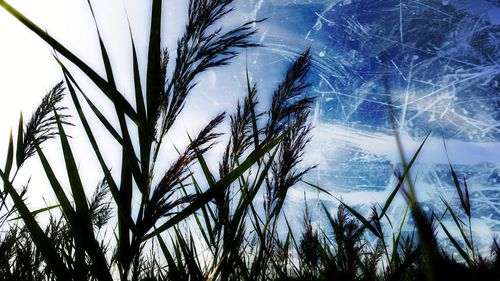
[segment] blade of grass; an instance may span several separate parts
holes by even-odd
[[[430,131],[424,139],[410,161],[406,167],[404,167],[404,172],[401,178],[396,186],[389,196],[385,203],[379,216],[380,220],[385,214],[392,202],[394,198],[403,184],[404,183],[404,179],[408,176],[410,170],[418,156],[425,143],[430,135]]]
[[[161,249],[167,262],[168,267],[170,276],[174,277],[172,278],[178,277],[180,281],[181,271],[177,266],[164,241],[161,236],[158,233],[157,238]]]
[[[54,49],[74,64],[92,80],[111,101],[130,117],[135,122],[139,121],[137,115],[134,109],[126,99],[115,89],[89,66],[55,39],[17,10],[5,1],[1,0],[0,4],[3,8],[18,20],[26,27],[31,30]]]
[[[31,211],[31,213],[35,218],[37,214],[40,214],[51,210],[56,208],[60,208],[61,207],[58,203],[57,205],[54,205],[38,209],[34,211]],[[14,221],[22,219],[22,217],[21,216],[17,216],[19,217],[12,218],[7,221],[11,222],[9,221]]]
[[[450,241],[453,245],[454,247],[464,259],[471,268],[473,266],[472,261],[469,256],[462,248],[458,242],[456,240],[450,233],[446,227],[444,225],[441,220],[438,220],[438,221],[441,226],[441,227]]]
[[[9,143],[5,168],[5,172],[7,179],[10,179],[10,173],[13,165],[14,151],[13,139],[12,132],[12,128],[10,131]],[[4,189],[0,194],[0,199],[1,201],[0,206],[0,210],[7,205],[6,204],[5,200],[7,196],[3,191],[7,190],[6,189],[4,185]]]
[[[74,221],[76,214],[71,204],[71,203],[63,189],[59,181],[55,175],[45,155],[38,145],[39,144],[35,144],[35,147],[39,156],[42,166],[51,186],[62,209],[63,213],[68,219],[71,224],[75,223]]]
[[[21,112],[20,114],[18,126],[17,138],[16,157],[16,163],[18,168],[22,165],[24,157],[24,153],[23,136],[24,134],[23,129],[24,125],[23,120],[23,116]],[[8,173],[5,174],[9,175]]]
[[[393,249],[390,263],[392,263],[395,257],[399,257],[398,249],[399,245],[399,241],[400,241],[403,228],[409,209],[409,205],[407,205],[397,233],[396,237],[393,241]]]
[[[150,27],[150,32],[148,50],[147,78],[146,85],[146,90],[147,110],[148,120],[151,121],[157,113],[154,109],[157,107],[158,99],[162,89],[160,87],[165,82],[161,80],[161,75],[159,70],[161,55],[160,42],[161,20],[162,0],[153,0],[151,9],[152,13]],[[149,124],[153,126],[157,124]]]
[[[4,170],[6,175],[8,179],[13,165],[14,151],[13,141],[12,128],[10,131],[9,144],[8,149],[6,162]]]
[[[131,166],[132,174],[137,181],[140,182],[140,172],[138,164],[137,165],[138,160],[134,153],[130,137],[127,130],[123,135],[127,138],[123,139],[107,120],[100,111],[85,94],[80,87],[71,74],[63,64],[56,58],[63,70],[65,77],[70,79],[66,79],[68,85],[70,80],[80,93],[85,99],[88,104],[95,114],[106,128],[120,144],[123,147],[127,148],[129,152],[127,155],[130,159],[133,155],[134,156],[133,160],[129,159]],[[122,118],[120,122],[124,123],[125,122]],[[82,107],[79,105],[80,109]],[[121,128],[124,129],[124,127]]]
[[[448,202],[446,202],[444,198],[441,198],[441,199],[445,205],[447,210],[449,211],[452,217],[454,222],[458,229],[468,248],[473,251],[474,250],[471,242],[465,233],[465,232],[462,227],[463,223],[464,225],[463,221],[461,221],[453,210]]]
[[[120,145],[124,145],[123,139],[106,118],[86,94],[85,94],[64,64],[55,56],[54,56],[60,67],[61,67],[66,78],[66,84],[69,85],[71,81],[75,86],[84,98],[94,114],[100,121],[108,131],[116,140]]]
[[[250,80],[249,75],[248,66],[247,64],[245,70],[248,95],[248,99],[250,103],[250,108],[252,120],[252,125],[254,141],[254,145],[255,149],[258,149],[260,144],[259,143],[259,133],[257,125],[257,121],[253,100],[253,96],[255,92],[255,90],[250,84]]]
[[[458,177],[453,167],[449,158],[449,157],[446,144],[443,137],[443,142],[448,162],[449,167],[451,172],[455,187],[459,196],[459,199],[463,209],[466,213],[469,218],[471,215],[470,209],[470,205],[468,204],[468,200],[464,196]]]
[[[300,181],[311,187],[318,190],[319,191],[325,193],[330,196],[334,197],[331,193],[324,189],[319,186],[320,185],[313,184],[304,180],[302,180]]]
[[[278,150],[279,149],[275,149],[275,150],[268,160],[258,179],[250,189],[248,193],[242,196],[241,204],[239,204],[234,215],[234,221],[238,222],[242,219],[244,214],[246,211],[248,206],[250,205],[260,189],[260,187],[268,175],[268,172],[272,165],[274,159],[277,154]]]
[[[90,221],[90,214],[87,202],[87,198],[83,186],[74,157],[65,132],[58,114],[55,110],[54,112],[59,132],[61,142],[61,146],[63,150],[63,154],[66,166],[66,169],[76,207],[76,212],[80,215],[78,216],[83,216],[82,219]]]
[[[132,207],[132,185],[132,175],[130,171],[136,158],[134,149],[133,147],[123,111],[115,103],[115,110],[118,117],[122,135],[124,141],[124,145],[122,145],[122,152],[120,190],[120,194],[122,205],[122,210],[121,211],[125,217],[131,217]],[[126,272],[128,271],[128,264],[131,260],[133,255],[131,251],[130,232],[129,224],[125,221],[119,220],[118,230],[119,236],[118,256],[120,257],[120,261],[124,267]],[[108,81],[112,87],[116,90],[116,85],[112,68],[109,56],[101,36],[90,0],[87,1],[93,17],[99,40],[102,58],[105,68]],[[144,183],[139,181],[137,186],[142,190],[145,188]],[[136,171],[136,175],[138,179],[140,178],[138,173]]]

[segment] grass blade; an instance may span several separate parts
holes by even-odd
[[[23,120],[23,116],[21,112],[19,119],[18,128],[17,142],[16,157],[17,168],[18,166],[18,168],[22,165],[24,157],[24,147],[23,136],[24,134],[23,129],[24,125]],[[5,174],[9,175],[9,172]]]
[[[134,109],[126,99],[115,89],[89,66],[55,39],[39,27],[29,19],[5,1],[0,1],[0,5],[8,12],[21,22],[26,27],[31,30],[54,49],[66,58],[73,63],[93,81],[109,99],[135,122],[138,121],[137,115]]]
[[[408,176],[410,170],[418,156],[425,143],[430,135],[430,131],[424,139],[410,161],[406,167],[404,167],[404,172],[401,178],[396,186],[389,196],[385,203],[379,216],[380,220],[385,214],[392,202],[394,198],[403,184],[404,183],[404,179]]]
[[[245,69],[247,87],[248,95],[248,99],[250,104],[250,108],[252,120],[252,128],[253,132],[254,142],[255,149],[258,149],[259,145],[259,133],[257,125],[257,119],[253,100],[254,100],[253,96],[255,95],[255,88],[251,86],[250,81],[249,73],[248,68],[248,64]]]
[[[31,211],[31,213],[35,218],[37,214],[38,214],[46,212],[56,208],[60,208],[61,207],[58,203],[57,205],[54,205],[38,209],[34,211]],[[18,220],[23,218],[20,216],[7,220],[9,221],[13,221]]]
[[[446,227],[444,225],[441,220],[438,220],[438,221],[446,235],[455,248],[464,259],[471,268],[473,265],[471,260],[469,256],[462,248],[459,244],[450,233]]]
[[[14,153],[13,140],[12,130],[10,130],[9,144],[8,149],[6,162],[4,171],[7,176],[8,179],[13,165],[13,159]]]

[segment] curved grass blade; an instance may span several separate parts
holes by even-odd
[[[319,185],[311,183],[307,181],[303,180],[300,181],[311,187],[321,192],[325,193],[330,196],[333,197],[334,197],[331,193],[324,189],[319,186]]]
[[[31,30],[54,49],[78,67],[88,77],[94,82],[109,99],[135,122],[139,121],[136,113],[134,109],[126,99],[121,94],[96,72],[89,66],[55,39],[39,27],[29,19],[5,1],[1,0],[0,4],[3,8],[22,23],[26,27]]]
[[[31,213],[35,218],[37,214],[40,214],[51,210],[56,208],[60,208],[62,206],[58,204],[56,205],[54,205],[42,208],[36,210],[31,212]],[[10,221],[14,221],[22,219],[22,217],[20,216],[7,220],[10,222]]]
[[[73,208],[70,201],[67,196],[62,187],[62,186],[55,175],[48,161],[43,152],[40,148],[38,144],[35,144],[36,151],[39,156],[42,166],[51,186],[62,209],[63,213],[68,219],[69,223],[73,223],[76,216],[75,210]]]
[[[460,220],[460,219],[453,210],[450,204],[443,198],[441,198],[441,199],[445,205],[447,210],[451,213],[450,214],[452,217],[455,224],[459,230],[459,231],[467,246],[470,250],[474,251],[473,245],[472,244],[470,240],[465,233],[465,232],[462,226],[464,224],[462,220]]]
[[[255,149],[258,149],[259,145],[259,133],[257,125],[257,119],[254,106],[253,97],[255,94],[255,88],[251,86],[250,81],[248,67],[248,65],[246,65],[245,72],[246,76],[246,80],[248,95],[248,99],[250,103],[250,108],[252,120],[252,126],[254,141],[254,145]]]
[[[181,271],[176,264],[165,243],[161,236],[158,233],[157,237],[160,247],[165,258],[166,259],[169,271],[169,275],[173,277],[175,279],[176,276],[179,280],[181,280],[180,276],[182,276]]]
[[[404,167],[404,172],[401,178],[396,186],[389,196],[385,203],[379,216],[380,220],[385,214],[392,202],[394,198],[403,184],[404,183],[404,179],[408,176],[410,170],[418,156],[425,143],[430,135],[430,131],[424,139],[410,161],[406,167]]]
[[[124,217],[131,217],[132,193],[132,174],[130,173],[136,159],[135,152],[133,147],[123,111],[115,103],[115,109],[119,122],[124,143],[122,147],[121,176],[120,183],[120,190],[119,194],[121,203],[122,213]],[[132,257],[130,239],[130,226],[123,220],[119,220],[118,227],[119,242],[118,253],[121,263],[127,267],[128,259]],[[93,17],[99,40],[102,58],[108,80],[111,86],[116,90],[116,85],[112,68],[109,56],[101,36],[93,10],[92,6],[90,1],[87,1]],[[138,187],[142,190],[146,187],[138,180]],[[137,179],[143,179],[136,169],[136,175]]]
[[[238,222],[243,218],[244,213],[247,209],[248,205],[250,205],[260,189],[260,187],[268,175],[268,172],[272,165],[274,159],[279,149],[275,149],[275,151],[271,155],[263,169],[258,179],[251,188],[242,198],[241,204],[239,204],[234,215],[234,221]]]
[[[129,158],[133,157],[133,160],[129,159],[132,166],[131,169],[135,179],[139,182],[140,178],[140,173],[138,163],[137,165],[138,160],[133,151],[133,148],[130,137],[127,130],[123,135],[127,138],[122,138],[100,111],[85,94],[79,86],[71,74],[65,66],[56,58],[62,68],[66,78],[67,84],[71,84],[68,82],[71,81],[79,91],[85,99],[88,104],[94,113],[99,119],[106,128],[120,144],[121,146],[126,148],[130,151],[128,155]],[[122,117],[119,121],[123,124],[125,122]],[[122,131],[126,129],[122,125]],[[80,108],[81,110],[81,105],[78,105]]]
[[[83,186],[74,157],[65,132],[58,114],[55,110],[54,112],[59,132],[61,142],[61,146],[63,150],[63,154],[66,166],[66,170],[70,184],[74,201],[76,206],[76,212],[86,220],[90,221],[90,213],[87,202],[87,198]]]
[[[13,139],[12,132],[12,128],[10,131],[9,144],[8,149],[6,162],[4,172],[5,170],[6,178],[10,180],[10,173],[13,165],[14,151]],[[0,201],[1,199],[0,205],[0,209],[1,209],[6,206],[5,204],[5,200],[7,196],[8,195],[3,192],[3,191],[1,192],[0,193]],[[4,185],[4,187],[4,192],[6,189]]]
[[[10,131],[9,144],[8,149],[6,162],[4,171],[7,176],[8,177],[9,177],[13,164],[13,153],[14,155],[13,149],[14,151],[13,145],[13,141],[12,128]]]
[[[464,259],[471,268],[472,268],[473,264],[472,261],[469,256],[462,248],[460,245],[450,233],[446,227],[444,225],[441,220],[438,220],[438,221],[446,235],[455,248]]]
[[[21,112],[20,114],[18,126],[17,144],[16,151],[16,163],[18,168],[20,167],[23,162],[24,156],[24,147],[23,136],[24,134],[23,129],[24,125],[23,120],[23,116]],[[9,175],[8,173],[5,174]]]
[[[152,17],[151,15],[150,33],[148,51],[148,61],[147,68],[146,89],[147,111],[148,120],[150,122],[156,118],[153,117],[157,114],[156,109],[159,105],[159,96],[162,90],[160,86],[165,82],[161,80],[161,74],[159,70],[161,55],[160,39],[161,23],[162,0],[153,0],[151,9]],[[149,124],[153,126],[157,124]]]
[[[134,83],[135,94],[137,113],[140,119],[145,123],[146,117],[146,111],[142,89],[140,74],[136,48],[134,39],[133,37],[129,19],[127,15],[127,22],[128,26],[131,45],[132,51],[133,69]]]
[[[470,218],[471,214],[470,203],[468,199],[468,196],[464,196],[458,177],[453,167],[449,158],[449,156],[446,144],[444,138],[443,139],[443,144],[444,146],[447,159],[450,170],[454,183],[457,192],[459,197],[459,199],[463,209],[469,218]],[[464,190],[468,193],[467,189]]]

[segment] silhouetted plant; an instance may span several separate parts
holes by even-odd
[[[462,210],[453,209],[449,202],[443,199],[443,212],[434,211],[430,216],[420,208],[410,171],[427,138],[408,163],[402,156],[402,171],[395,174],[399,180],[383,205],[373,207],[368,218],[341,200],[333,211],[324,205],[317,210],[320,220],[313,221],[307,205],[302,226],[291,225],[285,206],[288,192],[315,166],[301,166],[305,149],[311,137],[310,111],[315,98],[308,95],[307,75],[311,67],[311,55],[307,50],[295,59],[272,95],[269,108],[258,108],[257,85],[252,84],[247,70],[247,95],[235,107],[233,112],[217,114],[183,149],[177,149],[178,157],[164,170],[158,170],[156,166],[163,139],[182,112],[200,74],[210,69],[226,65],[243,49],[259,46],[252,39],[257,21],[247,22],[232,28],[218,28],[219,21],[232,12],[233,0],[190,0],[185,32],[178,41],[175,56],[172,60],[169,51],[161,48],[162,0],[152,0],[147,62],[139,61],[131,33],[134,102],[130,102],[118,89],[108,52],[96,25],[106,77],[101,76],[72,52],[6,2],[0,0],[0,5],[55,50],[55,59],[61,67],[67,91],[62,81],[48,92],[27,123],[20,117],[16,143],[11,132],[5,168],[0,173],[4,183],[0,207],[0,280],[343,280],[500,280],[500,245],[494,238],[491,257],[482,256],[474,243],[470,194],[466,181],[459,178],[450,163],[450,169]],[[81,177],[64,127],[70,125],[66,108],[60,104],[68,92],[102,172],[102,179],[91,196],[87,196],[87,179]],[[17,171],[37,153],[58,204],[30,211],[25,197],[27,185],[18,191]],[[118,179],[113,176],[89,123],[89,114],[95,115],[122,151]],[[114,124],[82,89],[65,63],[71,63],[99,88],[98,94],[103,94],[113,104],[118,123]],[[57,136],[60,141],[69,187],[67,192],[44,153],[42,144]],[[216,172],[212,171],[203,156],[221,140],[220,126],[229,115],[229,137]],[[386,215],[397,193],[402,193],[408,206],[397,224]],[[439,231],[444,232],[452,250],[458,252],[460,260],[442,248],[436,236]],[[451,218],[461,235],[456,239],[442,222],[447,215]],[[404,231],[404,226],[412,218],[414,231]],[[399,152],[404,155],[399,137],[395,129]],[[47,224],[40,224],[37,216],[46,216]],[[146,73],[139,72],[141,63],[146,65]],[[323,187],[307,184],[327,194]],[[84,111],[81,103],[87,104],[91,112]],[[278,229],[283,221],[288,229]],[[141,74],[147,83],[142,85]]]

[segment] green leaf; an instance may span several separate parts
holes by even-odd
[[[313,184],[304,180],[302,180],[300,181],[319,191],[325,193],[330,196],[334,197],[331,193],[326,190],[322,188],[318,185],[317,184]]]
[[[453,167],[449,158],[449,157],[446,144],[444,139],[443,137],[443,142],[448,163],[452,176],[454,183],[456,189],[459,197],[459,199],[463,209],[469,218],[471,215],[470,206],[466,200],[467,200],[462,191],[462,189],[456,173]]]
[[[469,249],[471,249],[473,252],[474,250],[472,244],[470,240],[465,233],[464,229],[462,227],[463,222],[460,220],[448,202],[446,202],[444,198],[441,198],[447,209],[450,213],[452,217],[455,224],[459,230],[460,233],[465,242]]]
[[[165,81],[161,81],[161,74],[159,70],[161,57],[161,38],[160,34],[161,30],[161,20],[162,0],[152,0],[150,32],[149,42],[147,72],[146,89],[147,111],[148,119],[150,122],[155,119],[154,117],[157,113],[156,109],[158,105],[159,97],[161,91],[161,87]],[[155,125],[154,123],[149,125]]]
[[[430,131],[424,139],[419,147],[406,167],[404,167],[404,172],[401,178],[396,186],[389,196],[385,203],[379,216],[380,220],[385,214],[392,202],[397,193],[404,182],[404,180],[408,175],[410,171],[410,170],[418,156],[425,143],[430,135]]]
[[[215,242],[215,238],[213,230],[212,231],[211,221],[214,221],[216,219],[215,215],[211,212],[212,217],[211,215],[212,220],[210,220],[207,210],[208,209],[212,210],[206,205],[201,208],[203,216],[204,216],[205,228],[203,227],[199,218],[197,214],[196,213],[194,214],[195,218],[195,220],[202,235],[207,245],[213,245]],[[201,190],[194,176],[191,176],[194,187],[195,187],[195,191],[199,194],[201,193]],[[185,196],[189,195],[184,185],[181,182],[182,191],[183,191]]]
[[[23,136],[24,134],[23,129],[24,125],[23,120],[23,116],[21,112],[20,114],[18,126],[16,155],[16,159],[17,167],[19,168],[23,163],[25,155],[24,154],[24,147]]]
[[[138,163],[137,165],[138,160],[135,156],[128,131],[125,131],[125,129],[122,125],[122,131],[126,132],[123,134],[126,138],[122,138],[100,111],[85,94],[65,66],[56,58],[62,68],[66,78],[67,84],[71,84],[68,82],[71,81],[79,91],[91,108],[95,114],[106,128],[120,144],[123,147],[127,148],[129,152],[128,157],[131,158],[133,157],[133,160],[129,159],[132,166],[132,172],[136,180],[140,183],[140,173]],[[119,117],[121,125],[125,122],[123,118]],[[78,105],[80,108],[82,106]]]
[[[259,145],[259,133],[257,125],[257,121],[254,104],[253,101],[253,97],[255,93],[255,88],[251,87],[248,69],[248,65],[246,65],[245,71],[246,77],[247,88],[248,94],[248,98],[250,103],[250,107],[252,120],[252,125],[255,149],[258,149]]]
[[[13,162],[13,149],[14,151],[13,144],[13,139],[12,130],[10,130],[9,145],[8,149],[6,162],[5,169],[5,173],[7,176],[8,179],[12,168]]]
[[[393,247],[393,249],[391,257],[391,262],[393,261],[395,257],[399,257],[398,249],[399,245],[399,243],[403,229],[404,224],[406,220],[407,215],[409,210],[409,205],[406,206],[405,211],[399,227],[398,230],[396,237],[394,240]]]
[[[60,205],[58,204],[56,205],[54,205],[42,208],[36,210],[31,212],[31,213],[34,217],[38,214],[46,212],[56,208],[60,208]],[[18,220],[23,218],[20,216],[7,220],[9,221],[13,221]]]
[[[146,112],[142,90],[140,74],[139,70],[139,66],[136,49],[128,16],[127,20],[130,38],[132,50],[133,68],[134,83],[135,95],[137,111],[140,119],[144,121],[146,120]]]
[[[103,64],[104,64],[107,78],[108,82],[112,87],[116,89],[116,84],[115,82],[111,64],[108,54],[108,53],[105,47],[97,22],[93,9],[92,5],[90,0],[87,0],[88,5],[91,12],[94,23],[98,37],[101,52]]]
[[[42,166],[51,186],[62,209],[63,213],[68,219],[71,224],[75,223],[74,219],[76,218],[76,214],[70,202],[59,181],[55,175],[48,161],[43,152],[40,148],[38,144],[35,144],[36,151],[39,156]]]
[[[462,248],[459,244],[450,233],[446,227],[444,225],[441,220],[438,220],[438,221],[445,233],[448,238],[455,248],[464,259],[470,267],[473,267],[472,261],[469,256]]]
[[[6,178],[10,180],[10,174],[13,164],[13,153],[14,147],[13,143],[12,128],[10,131],[9,145],[8,149],[6,162],[5,166],[5,170]],[[2,192],[0,194],[0,201],[1,201],[0,205],[0,209],[1,209],[7,205],[4,204],[6,204],[5,200],[7,195]],[[4,190],[5,192],[6,188],[4,185]]]
[[[170,276],[174,277],[174,280],[177,276],[178,280],[182,280],[179,278],[181,275],[182,277],[181,272],[176,264],[165,243],[161,236],[158,233],[157,237],[159,244],[163,254],[166,259]]]
[[[234,217],[234,221],[239,223],[243,216],[248,206],[250,205],[260,189],[260,187],[268,175],[268,172],[272,165],[274,159],[279,149],[275,149],[275,150],[268,159],[266,164],[259,177],[252,187],[249,192],[242,196],[242,200],[235,212]]]
[[[208,184],[211,186],[215,183],[215,179],[213,175],[210,171],[206,162],[203,156],[203,155],[200,154],[196,156],[201,167]],[[191,137],[190,140],[192,143]]]

